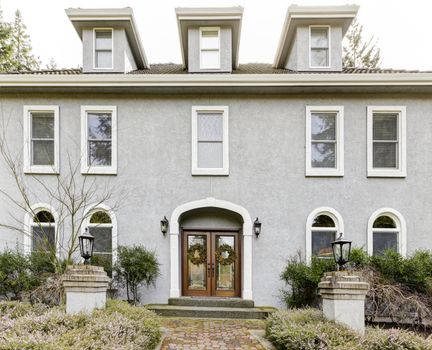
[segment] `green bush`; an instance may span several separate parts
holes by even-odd
[[[377,328],[369,328],[365,337],[362,342],[362,348],[365,350],[428,350],[432,349],[432,341],[422,337],[413,332],[399,329],[391,329],[385,330]]]
[[[93,256],[92,256],[90,261],[91,265],[103,267],[108,276],[111,278],[112,276],[113,267],[112,262],[112,256],[110,255],[104,255],[106,256],[99,255],[95,255]]]
[[[142,285],[150,286],[155,284],[157,278],[160,274],[160,265],[157,259],[155,252],[149,251],[143,246],[134,246],[130,247],[120,246],[118,249],[118,259],[114,267],[115,278],[118,283],[126,287],[127,297],[129,301],[135,304],[139,301],[139,287]]]

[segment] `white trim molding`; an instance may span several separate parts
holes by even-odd
[[[344,176],[344,106],[306,106],[306,168],[306,176]],[[336,114],[336,124],[335,135],[336,139],[333,141],[336,143],[335,152],[336,159],[335,160],[335,168],[322,168],[312,167],[312,159],[311,155],[312,149],[312,134],[311,121],[313,113],[323,113]]]
[[[390,208],[381,208],[373,212],[368,221],[367,236],[367,251],[369,255],[373,255],[373,232],[378,229],[373,229],[373,225],[375,221],[378,217],[384,216],[388,216],[395,222],[397,227],[395,231],[398,233],[398,253],[405,257],[406,257],[407,253],[407,231],[406,222],[402,214],[398,211],[394,209]],[[387,232],[392,230],[390,229],[384,229]]]
[[[368,106],[367,109],[367,177],[406,177],[407,173],[406,158],[406,106]],[[373,168],[373,115],[381,113],[393,113],[398,115],[397,133],[398,137],[397,141],[398,145],[397,160],[397,168]]]
[[[309,28],[309,68],[314,69],[327,69],[331,68],[331,26],[329,25],[310,25]],[[320,28],[326,28],[327,30],[327,42],[328,40],[327,54],[328,64],[325,66],[313,66],[312,63],[312,31],[313,29],[317,29]]]
[[[220,27],[200,27],[199,30],[199,40],[200,50],[199,54],[200,62],[200,69],[205,70],[214,70],[216,71],[221,69],[221,36]],[[206,32],[204,31],[217,31],[218,35],[218,47],[216,48],[203,48],[203,39],[202,32]],[[204,64],[202,55],[203,51],[219,52],[218,53],[218,63],[217,67],[206,67]]]
[[[229,127],[228,106],[193,106],[192,109],[192,158],[192,167],[191,171],[192,175],[229,175]],[[198,115],[201,113],[209,113],[216,114],[220,113],[222,115],[223,125],[223,138],[222,142],[223,152],[223,166],[220,168],[202,168],[198,167]]]
[[[330,207],[320,207],[313,210],[309,215],[306,222],[305,250],[305,259],[308,264],[311,262],[312,254],[312,225],[315,218],[320,215],[326,215],[330,217],[334,221],[335,225],[336,236],[342,233],[342,238],[344,235],[344,222],[342,217],[338,211]]]
[[[100,203],[94,203],[96,204],[89,205],[84,212],[83,217],[83,222],[81,228],[81,233],[84,233],[86,228],[90,223],[91,216],[95,213],[100,211],[104,212],[109,215],[111,220],[111,224],[109,224],[109,227],[112,227],[112,260],[113,266],[117,260],[118,252],[117,253],[118,247],[118,226],[116,216],[113,210],[108,206],[104,204]],[[99,224],[98,227],[106,227],[106,224]]]
[[[59,106],[53,105],[24,105],[23,125],[24,133],[23,161],[24,173],[41,174],[59,174],[60,152],[60,145]],[[32,112],[42,112],[53,113],[54,119],[54,165],[32,165]]]
[[[81,174],[94,174],[117,175],[117,106],[99,106],[83,105],[81,108]],[[106,112],[111,114],[111,166],[104,166],[88,165],[88,120],[87,116],[89,112],[98,113],[102,113]]]
[[[180,247],[179,243],[180,225],[179,221],[182,214],[195,209],[202,208],[222,208],[239,214],[243,218],[242,234],[243,238],[242,247],[243,251],[242,258],[242,299],[253,299],[252,286],[252,240],[253,236],[252,231],[253,226],[249,212],[242,206],[226,201],[213,198],[207,198],[205,199],[185,203],[175,208],[171,215],[170,224],[170,297],[179,297],[181,294],[181,284],[180,273],[181,269],[180,258]]]
[[[24,216],[23,238],[23,242],[24,254],[30,254],[32,251],[32,229],[33,219],[35,215],[42,211],[46,211],[51,213],[54,219],[54,223],[56,246],[56,253],[57,257],[60,257],[60,241],[58,225],[59,217],[57,212],[54,207],[48,204],[44,203],[36,203],[31,206],[26,212]]]
[[[102,28],[96,27],[98,28],[93,28],[93,69],[96,70],[109,70],[114,68],[114,29],[112,28]],[[96,45],[96,33],[99,32],[107,32],[110,31],[111,33],[111,63],[110,67],[98,67],[97,65],[97,61],[96,50],[97,52]],[[104,51],[109,51],[107,50],[101,50]]]

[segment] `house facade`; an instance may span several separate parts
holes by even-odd
[[[82,210],[85,217],[82,229],[88,228],[96,238],[95,253],[115,260],[117,246],[141,244],[156,252],[161,265],[161,274],[154,288],[143,289],[142,303],[165,303],[169,297],[190,296],[238,297],[254,300],[256,305],[279,305],[282,285],[279,276],[289,257],[299,253],[307,261],[314,255],[325,258],[331,255],[330,242],[342,234],[373,255],[392,248],[406,256],[417,249],[432,249],[430,234],[432,204],[429,199],[432,189],[429,179],[432,163],[427,151],[432,130],[432,74],[425,72],[342,67],[342,40],[358,10],[358,6],[337,6],[315,7],[289,6],[273,64],[238,64],[243,8],[177,8],[176,12],[183,64],[148,64],[131,9],[67,9],[67,15],[84,44],[82,69],[0,74],[1,127],[5,142],[19,171],[19,178],[28,187],[30,203],[22,203],[16,180],[3,158],[0,167],[0,189],[23,204],[20,211],[6,198],[0,202],[0,224],[4,225],[0,231],[0,249],[17,247],[27,252],[43,248],[40,237],[56,243],[55,229],[62,224],[64,236],[72,229],[60,217],[61,208],[52,199],[49,188],[55,189],[58,176],[74,172],[77,183],[94,182],[98,191],[113,189],[104,202],[90,203]],[[23,233],[12,228],[23,225]]]

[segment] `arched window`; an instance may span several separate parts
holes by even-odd
[[[24,234],[24,249],[26,253],[45,251],[43,252],[54,251],[57,253],[56,228],[56,214],[53,208],[48,205],[42,204],[38,204],[31,207],[30,211],[26,213]]]
[[[386,208],[382,208],[373,213],[369,220],[368,227],[368,253],[371,255],[377,255],[381,254],[386,250],[391,249],[405,256],[406,252],[406,227],[405,222],[401,214],[394,209]]]
[[[337,238],[340,232],[343,232],[343,222],[342,218],[338,212],[332,208],[322,207],[314,210],[309,216],[307,220],[306,235],[306,260],[310,262],[312,256],[315,256],[323,258],[332,257],[332,251],[331,242]]]

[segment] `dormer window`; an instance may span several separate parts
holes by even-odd
[[[310,68],[330,68],[330,26],[310,26]]]
[[[113,69],[113,29],[94,29],[94,35],[95,41],[94,64],[96,69]]]
[[[207,27],[205,28],[200,28],[200,69],[220,69],[220,27]]]

